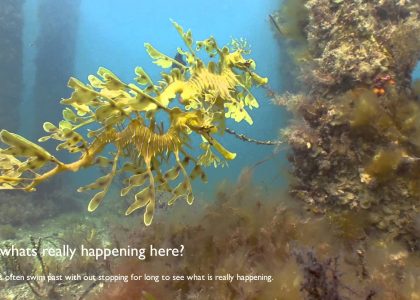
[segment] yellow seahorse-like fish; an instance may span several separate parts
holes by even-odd
[[[137,85],[124,83],[114,73],[102,67],[98,71],[99,78],[93,75],[88,76],[89,84],[85,84],[75,78],[70,78],[68,86],[74,90],[70,98],[60,101],[67,106],[63,111],[63,119],[57,126],[47,121],[43,126],[48,135],[38,140],[42,142],[53,139],[61,142],[56,149],[81,154],[79,160],[67,164],[60,161],[42,147],[18,135],[4,130],[0,132],[1,141],[10,147],[0,150],[0,189],[20,189],[33,192],[37,185],[64,171],[76,171],[96,165],[110,168],[109,173],[99,178],[94,182],[77,190],[99,190],[89,202],[88,211],[94,211],[106,196],[116,175],[123,172],[131,174],[120,194],[124,196],[135,190],[134,201],[126,210],[126,216],[141,208],[145,208],[144,223],[150,225],[154,216],[156,191],[160,190],[172,194],[168,204],[173,204],[179,197],[185,197],[188,204],[192,204],[194,198],[190,181],[198,177],[204,181],[208,180],[201,166],[223,163],[223,159],[232,160],[237,155],[225,149],[213,136],[224,133],[226,117],[239,121],[245,120],[252,125],[252,120],[247,110],[258,107],[258,103],[250,91],[253,86],[266,84],[268,80],[254,73],[255,61],[242,57],[249,52],[235,40],[232,45],[219,48],[213,37],[196,43],[195,51],[191,31],[184,32],[181,26],[172,22],[185,43],[187,50],[178,49],[179,53],[184,56],[188,64],[184,65],[160,52],[149,44],[145,44],[146,50],[155,63],[165,69],[175,66],[169,73],[162,73],[162,80],[156,85],[140,66],[135,69]],[[203,141],[201,145],[204,153],[196,159],[187,153],[191,134],[201,135]],[[169,118],[169,125],[166,131],[158,123],[157,112],[165,113]],[[213,60],[205,65],[198,55],[203,48]],[[94,123],[100,125],[97,131],[84,130],[83,136],[79,131]],[[101,156],[107,145],[113,145],[116,151],[105,156]],[[175,166],[167,166],[171,156],[175,158]],[[171,183],[181,176],[183,178],[175,187]],[[168,105],[179,98],[183,100],[177,105]],[[213,153],[212,148],[221,155],[222,159]],[[120,160],[126,163],[118,169]]]

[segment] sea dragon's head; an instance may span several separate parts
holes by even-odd
[[[233,68],[237,68],[241,70],[254,70],[256,65],[254,60],[250,59],[245,59],[242,54],[244,52],[240,49],[230,53],[226,53],[225,58],[225,62],[228,67]]]
[[[213,123],[213,119],[210,114],[202,110],[184,111],[178,108],[172,108],[171,111],[171,121],[173,125],[181,131],[188,133],[194,132],[200,135],[222,155],[225,159],[230,160],[234,159],[236,157],[236,153],[232,153],[222,146],[212,135],[218,131],[216,126]]]

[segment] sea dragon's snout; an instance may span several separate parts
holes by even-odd
[[[235,159],[236,155],[237,154],[229,151],[224,147],[215,139],[207,133],[203,133],[204,138],[227,160],[231,160]]]

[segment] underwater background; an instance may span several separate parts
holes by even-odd
[[[59,100],[68,96],[71,91],[66,86],[69,77],[73,76],[82,80],[102,66],[112,70],[124,81],[131,81],[135,75],[133,71],[136,66],[141,66],[151,75],[152,79],[157,80],[162,69],[153,64],[143,46],[145,42],[151,43],[162,52],[175,56],[177,47],[181,46],[182,41],[169,21],[174,20],[186,28],[194,28],[194,36],[199,40],[212,36],[216,37],[220,44],[226,44],[233,38],[245,38],[252,50],[252,57],[256,60],[259,73],[270,78],[270,85],[273,90],[279,90],[282,84],[280,72],[281,62],[279,58],[280,46],[270,27],[268,16],[278,5],[278,1],[266,1],[262,4],[254,1],[237,2],[233,1],[219,4],[197,1],[183,1],[174,3],[139,1],[124,1],[117,5],[100,1],[28,1],[23,2],[22,13],[24,24],[22,30],[23,56],[23,103],[19,113],[26,121],[19,124],[21,132],[27,135],[39,137],[43,131],[40,125],[45,121],[57,121],[50,118],[61,110]],[[253,112],[254,125],[242,124],[229,125],[239,132],[261,139],[277,139],[278,129],[287,123],[281,109],[273,109],[269,98],[263,88],[255,91],[261,107]],[[235,148],[242,159],[229,162],[229,168],[209,170],[210,184],[200,187],[204,195],[212,192],[216,183],[211,181],[216,177],[236,178],[244,164],[252,164],[272,154],[272,147],[259,147],[251,144],[244,148],[242,142],[230,137],[226,137],[227,148]],[[256,179],[267,187],[282,184],[279,168],[269,164],[265,164],[258,168]],[[77,184],[83,183],[83,177],[75,179]],[[276,157],[277,163],[283,159]]]
[[[119,197],[128,178],[117,176],[102,204],[93,213],[87,210],[92,194],[75,191],[110,171],[94,168],[59,174],[38,186],[34,193],[10,189],[6,178],[11,157],[0,157],[0,233],[2,249],[17,247],[36,249],[67,246],[75,248],[85,245],[94,248],[160,247],[185,249],[182,257],[150,257],[144,260],[133,257],[98,259],[77,255],[73,260],[67,257],[0,255],[0,299],[420,299],[420,167],[418,163],[420,155],[420,4],[415,1],[386,0],[381,2],[324,0],[249,0],[209,1],[123,0],[119,1],[79,0],[0,0],[0,127],[36,143],[45,133],[44,121],[56,124],[63,119],[61,99],[71,98],[73,89],[66,86],[71,76],[85,83],[101,67],[111,70],[122,82],[134,82],[136,66],[141,66],[155,83],[160,80],[162,71],[145,49],[145,42],[174,59],[179,47],[186,48],[172,21],[179,23],[186,30],[191,29],[195,42],[214,37],[219,46],[231,43],[232,39],[244,39],[252,51],[244,57],[255,61],[257,74],[268,79],[268,85],[253,84],[250,89],[260,106],[248,111],[254,123],[227,121],[227,126],[240,135],[226,133],[216,139],[237,156],[224,166],[203,168],[209,182],[193,181],[194,204],[190,205],[182,199],[168,207],[166,194],[159,194],[153,222],[145,227],[142,209],[126,217],[124,213],[132,202],[132,196]],[[98,279],[98,275],[121,276],[142,275],[252,275],[261,277],[253,282],[218,280],[120,280]],[[55,274],[96,276],[89,279],[59,279],[48,282],[40,278],[3,280],[9,274],[29,276]],[[40,145],[64,162],[74,162],[80,155],[55,151],[57,143],[48,141]],[[194,137],[188,152],[193,158],[199,158],[201,137]],[[3,137],[0,149],[7,149],[8,140]]]

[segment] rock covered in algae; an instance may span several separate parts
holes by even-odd
[[[366,211],[368,216],[364,229],[367,233],[372,229],[383,231],[394,237],[403,238],[412,249],[420,247],[413,233],[413,227],[418,216],[420,170],[419,166],[420,106],[411,75],[420,55],[420,3],[416,1],[397,1],[393,0],[377,1],[342,1],[310,0],[300,4],[300,17],[305,16],[299,24],[300,39],[284,34],[291,41],[289,45],[292,55],[296,47],[305,47],[305,60],[295,60],[303,71],[300,78],[306,85],[300,96],[287,94],[274,99],[278,104],[287,106],[295,115],[297,121],[283,131],[283,136],[291,145],[290,159],[296,179],[290,189],[293,196],[305,202],[308,210],[318,214],[327,214],[336,219],[350,211]],[[280,29],[289,17],[280,10],[275,19]],[[285,1],[291,6],[293,1]]]
[[[273,17],[282,35],[291,41],[290,51],[300,65],[306,71],[300,75],[310,86],[313,92],[338,89],[342,91],[361,84],[372,84],[376,76],[383,73],[391,75],[405,85],[409,83],[409,77],[419,58],[420,37],[420,27],[419,23],[420,7],[418,1],[401,1],[397,0],[371,1],[358,0],[351,1],[307,0],[309,1],[286,1],[282,9]]]

